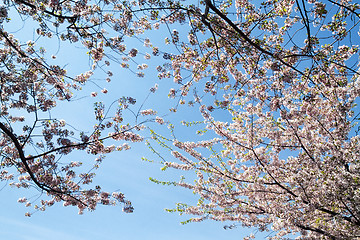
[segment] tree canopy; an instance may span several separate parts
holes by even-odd
[[[98,156],[93,168],[98,168],[103,156],[113,151],[129,148],[122,143],[142,141],[151,122],[167,125],[171,130],[168,136],[158,129],[150,130],[152,138],[146,142],[151,150],[159,156],[164,169],[173,168],[193,173],[189,180],[171,181],[152,179],[155,183],[171,184],[190,189],[200,198],[195,206],[181,203],[173,211],[192,215],[191,221],[210,219],[218,221],[232,221],[246,227],[255,227],[262,231],[274,231],[273,239],[284,239],[291,233],[298,234],[300,239],[355,239],[360,237],[360,182],[359,107],[360,84],[358,54],[360,6],[356,1],[340,0],[317,1],[313,0],[219,1],[182,1],[146,0],[130,1],[108,0],[87,1],[53,0],[4,0],[0,12],[2,26],[0,30],[1,88],[1,179],[5,180],[14,179],[13,168],[19,178],[13,184],[19,187],[35,186],[49,195],[49,199],[42,201],[42,208],[61,201],[66,205],[76,205],[82,211],[87,208],[93,211],[98,203],[107,205],[121,202],[126,212],[132,212],[131,202],[121,193],[110,194],[99,187],[86,189],[93,178],[92,172],[78,173],[79,162],[62,163],[60,157],[79,150]],[[137,77],[146,77],[145,69],[154,66],[162,83],[168,79],[173,80],[173,87],[169,89],[169,101],[177,102],[171,112],[186,108],[192,111],[198,110],[202,117],[202,121],[185,120],[182,124],[191,128],[202,137],[202,141],[194,141],[195,136],[176,138],[177,123],[170,124],[156,113],[156,106],[133,114],[148,117],[143,122],[127,123],[122,114],[136,101],[130,96],[120,98],[112,117],[106,112],[104,104],[98,102],[95,106],[95,117],[98,122],[90,135],[72,133],[65,121],[47,117],[58,101],[72,101],[73,93],[90,81],[93,70],[105,70],[111,79],[111,67],[115,65],[133,71]],[[76,76],[69,76],[61,65],[50,65],[45,50],[36,46],[34,41],[22,42],[6,26],[11,21],[10,14],[17,14],[27,21],[32,21],[38,38],[46,39],[55,37],[72,44],[80,44],[87,49],[93,69]],[[168,149],[173,157],[165,155]],[[156,92],[156,86],[149,91]],[[120,140],[118,146],[112,144]]]

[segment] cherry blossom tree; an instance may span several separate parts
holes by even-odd
[[[0,74],[1,78],[0,89],[1,104],[0,123],[0,147],[1,159],[0,180],[9,182],[14,188],[27,188],[34,187],[41,193],[37,202],[24,197],[17,200],[29,207],[34,207],[36,211],[42,211],[58,202],[62,202],[64,206],[77,206],[80,214],[86,209],[94,210],[98,204],[108,205],[123,204],[123,212],[133,212],[133,206],[121,192],[107,192],[93,182],[94,172],[100,165],[105,155],[115,151],[128,150],[130,142],[138,142],[144,140],[139,134],[144,122],[138,118],[142,115],[146,116],[146,111],[135,113],[136,123],[124,122],[123,112],[137,101],[129,96],[121,97],[107,108],[103,102],[96,102],[94,108],[96,124],[93,129],[85,129],[84,132],[78,131],[64,120],[52,117],[51,112],[60,103],[73,101],[75,93],[81,90],[91,78],[96,69],[106,70],[110,63],[110,57],[104,55],[110,52],[125,61],[137,54],[135,49],[126,52],[121,39],[124,34],[132,35],[131,29],[126,29],[127,19],[115,2],[103,1],[94,2],[82,1],[53,1],[17,0],[11,1],[3,0],[0,9],[0,51],[1,65]],[[45,47],[37,46],[37,42],[49,43],[52,37],[74,45],[81,45],[87,49],[92,67],[87,71],[74,76],[67,75],[67,69],[58,65],[51,65]],[[33,28],[37,38],[24,41],[21,31],[12,32],[11,24],[14,18],[24,21]],[[83,151],[96,159],[90,168],[84,168],[81,161],[75,161],[72,154],[77,151]],[[110,21],[112,33],[107,34],[105,26]],[[107,13],[111,6],[118,16]],[[127,33],[113,34],[121,28]],[[108,71],[107,81],[111,80],[112,72]],[[106,94],[109,90],[103,89],[101,93]],[[33,211],[29,211],[25,216],[30,216]],[[97,92],[90,94],[95,98]],[[142,64],[142,69],[146,68],[146,64]]]
[[[171,65],[169,72],[166,65],[158,67],[160,78],[172,78],[179,87],[170,88],[169,97],[178,99],[180,104],[198,107],[203,118],[202,122],[184,121],[185,126],[203,126],[197,133],[203,136],[201,141],[194,141],[190,138],[181,139],[176,137],[176,127],[170,125],[172,138],[153,131],[153,139],[172,153],[173,159],[166,157],[149,142],[150,149],[162,157],[163,169],[173,168],[195,174],[187,181],[183,178],[178,182],[151,179],[157,183],[170,184],[190,189],[200,197],[196,205],[180,203],[174,211],[195,216],[188,221],[202,221],[209,218],[218,221],[232,221],[246,227],[254,227],[262,231],[272,231],[271,239],[285,239],[292,233],[303,239],[356,239],[360,237],[359,184],[359,132],[358,117],[359,88],[358,55],[360,5],[355,1],[318,1],[308,0],[258,1],[239,0],[233,1],[217,1],[205,0],[193,4],[181,1],[139,1],[128,10],[135,16],[148,16],[161,26],[165,25],[169,32],[165,42],[176,49],[163,55]]]

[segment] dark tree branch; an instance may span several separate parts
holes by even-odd
[[[218,9],[212,4],[210,0],[205,0],[206,5],[208,5],[211,10],[212,10],[234,29],[236,33],[238,33],[242,39],[261,52],[272,57],[273,58],[279,61],[284,65],[292,69],[297,72],[301,75],[305,75],[304,73],[286,62],[279,56],[277,56],[273,53],[263,48],[258,44],[252,41],[244,32],[239,29],[237,25],[236,25],[225,15]]]
[[[67,16],[55,14],[53,11],[49,11],[45,9],[42,11],[50,15],[60,19],[66,19],[70,21],[71,22],[75,22],[78,18],[78,16],[77,15]],[[37,10],[36,6],[26,1],[22,0],[16,0],[17,3],[23,4],[33,9],[33,10]]]
[[[15,146],[16,149],[19,155],[19,157],[21,161],[24,166],[26,171],[30,176],[31,180],[41,189],[47,192],[48,193],[53,193],[61,199],[63,199],[61,195],[65,195],[70,197],[74,200],[86,206],[89,206],[83,202],[79,199],[78,199],[71,195],[71,193],[55,189],[45,184],[39,182],[34,174],[30,168],[27,162],[29,159],[25,157],[23,149],[14,133],[7,128],[4,124],[0,122],[0,128],[11,140]]]

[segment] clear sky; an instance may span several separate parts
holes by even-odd
[[[180,223],[191,216],[180,216],[176,213],[166,213],[164,208],[174,208],[176,202],[195,203],[196,197],[190,191],[170,186],[160,186],[149,181],[149,176],[163,180],[178,180],[181,172],[171,171],[161,172],[161,165],[142,161],[141,157],[145,156],[150,158],[154,155],[146,148],[144,143],[132,145],[131,151],[113,153],[107,157],[97,173],[96,184],[102,184],[103,190],[112,191],[120,190],[132,202],[135,209],[133,214],[123,214],[121,206],[99,206],[95,212],[86,212],[82,215],[77,215],[77,209],[73,207],[64,207],[60,204],[49,208],[44,212],[36,212],[30,218],[23,216],[29,209],[16,201],[21,197],[26,197],[35,203],[40,194],[33,189],[27,190],[12,189],[6,182],[1,182],[0,233],[1,239],[12,240],[37,240],[41,239],[52,240],[82,240],[113,239],[140,240],[151,239],[164,240],[191,239],[202,240],[229,239],[233,240],[241,239],[252,231],[241,227],[230,230],[223,230],[226,223],[209,221],[181,225]],[[144,78],[138,78],[129,71],[123,70],[117,65],[113,65],[114,77],[111,83],[104,82],[105,74],[100,71],[96,72],[92,81],[85,86],[83,91],[76,93],[78,100],[70,103],[59,103],[57,108],[52,112],[52,117],[65,120],[76,128],[91,131],[91,125],[93,121],[93,102],[103,100],[108,104],[122,96],[131,96],[137,98],[138,103],[144,102],[149,89],[156,83],[160,84],[159,92],[147,99],[143,108],[163,109],[160,114],[167,114],[169,106],[175,105],[176,101],[169,101],[167,95],[171,80],[163,80],[159,82],[154,71],[149,70]],[[38,41],[39,46],[43,45],[48,51],[48,55],[57,55],[57,59],[50,63],[60,63],[67,66],[70,75],[79,73],[89,69],[88,57],[81,48],[65,44],[59,44],[56,39],[50,43]],[[15,36],[24,41],[35,38],[34,30],[29,20],[23,21],[13,16],[13,22],[3,26],[13,28]],[[194,115],[194,109],[184,109],[177,114],[169,117],[172,121],[179,122],[184,119],[189,120],[197,120],[198,116]],[[68,161],[93,161],[93,158],[75,154],[66,157]],[[100,94],[95,98],[90,97],[91,91],[96,91]],[[103,88],[107,88],[109,92],[106,96],[99,91]],[[258,234],[256,239],[263,239],[265,235]],[[181,136],[185,136],[194,132],[182,132]],[[149,65],[158,64],[150,61]],[[139,104],[134,109],[140,108]]]

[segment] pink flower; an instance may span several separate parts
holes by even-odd
[[[150,88],[150,92],[155,93],[158,88],[158,84],[155,84],[154,87]]]
[[[157,112],[151,109],[148,109],[140,111],[140,114],[144,116],[149,115],[155,115]]]
[[[161,125],[163,125],[164,124],[164,120],[161,118],[157,116],[155,119],[155,121]]]
[[[129,56],[132,57],[136,57],[136,56],[138,52],[138,50],[134,48],[129,51]]]

